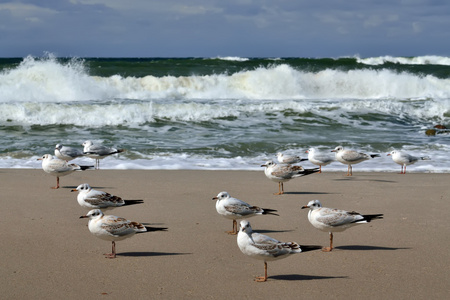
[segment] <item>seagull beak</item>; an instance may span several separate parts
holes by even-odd
[[[88,216],[84,215],[85,216],[81,216],[78,218],[88,218]]]
[[[387,156],[390,156],[392,154],[388,153]]]
[[[76,189],[72,189],[71,192],[76,192],[78,190]]]
[[[37,160],[44,160],[42,158],[38,158]]]
[[[218,200],[218,198],[217,197],[213,197],[212,200]]]
[[[331,152],[336,152],[336,150],[331,150]]]
[[[262,167],[266,167],[268,166],[264,164],[262,165],[260,166]]]
[[[301,209],[309,208],[309,206],[307,205],[303,206],[302,205]]]

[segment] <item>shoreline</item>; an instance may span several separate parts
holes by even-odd
[[[450,208],[450,173],[409,173],[402,175],[392,172],[354,172],[353,177],[346,177],[344,172],[326,172],[295,179],[285,183],[285,195],[275,196],[279,186],[265,177],[263,171],[177,170],[90,170],[71,174],[60,178],[61,189],[52,190],[57,178],[39,169],[0,169],[0,179],[2,183],[1,218],[3,225],[1,250],[4,255],[1,290],[6,299],[78,298],[125,297],[144,299],[152,298],[167,299],[259,299],[284,296],[313,299],[325,298],[339,299],[362,297],[371,299],[422,298],[446,299],[450,290],[445,280],[450,274],[446,261],[450,261],[447,219]],[[300,208],[311,200],[319,199],[324,206],[357,211],[364,214],[383,213],[384,219],[356,226],[334,236],[335,249],[330,253],[315,251],[297,254],[281,260],[268,263],[268,281],[264,283],[253,282],[254,277],[264,274],[263,262],[246,256],[240,252],[234,237],[223,232],[232,228],[232,221],[217,214],[212,197],[226,190],[232,196],[258,206],[277,209],[280,216],[259,216],[248,219],[254,230],[283,241],[291,240],[303,245],[328,245],[328,234],[315,229],[307,220],[307,211]],[[140,235],[116,243],[118,259],[108,260],[102,254],[111,250],[111,243],[96,238],[87,229],[87,220],[78,218],[88,211],[79,206],[71,189],[85,182],[96,188],[127,199],[144,199],[144,204],[107,210],[105,214],[118,215],[131,220],[169,228],[167,232],[157,232]]]

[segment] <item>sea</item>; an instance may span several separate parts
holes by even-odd
[[[91,140],[95,143],[127,150],[101,160],[100,169],[203,170],[247,170],[262,171],[261,165],[268,160],[276,160],[276,153],[294,154],[306,158],[306,150],[312,146],[332,156],[331,150],[338,146],[381,156],[354,166],[354,171],[399,172],[400,168],[387,154],[394,149],[401,150],[416,156],[428,156],[431,160],[421,161],[407,168],[408,172],[450,173],[450,132],[439,128],[433,136],[426,133],[436,125],[450,126],[450,57],[434,56],[406,57],[391,57],[283,58],[212,57],[162,58],[94,58],[60,57],[47,53],[39,57],[0,58],[0,168],[42,168],[38,158],[47,153],[54,154],[55,144],[81,148],[84,141]],[[346,172],[347,166],[335,161],[322,170]],[[84,165],[93,165],[93,159],[82,157],[72,161]],[[306,160],[302,165],[307,168],[316,167]]]

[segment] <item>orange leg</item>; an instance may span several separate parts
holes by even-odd
[[[52,189],[56,189],[60,188],[59,181],[59,177],[57,177],[57,183],[56,187],[51,187]]]
[[[267,275],[267,263],[265,260],[264,263],[265,275],[263,276],[257,277],[256,276],[255,281],[259,282],[263,282],[267,281],[268,276]]]
[[[274,193],[274,195],[280,195],[284,194],[284,187],[283,182],[279,182],[279,191],[278,193]]]
[[[347,176],[352,176],[352,167],[349,163],[348,167],[348,171]]]
[[[116,241],[112,241],[112,253],[110,253],[104,254],[106,258],[111,258],[109,259],[116,258],[115,242]]]
[[[237,228],[237,224],[236,220],[233,220],[233,230],[231,231],[227,231],[225,232],[231,235],[236,235],[238,233]]]
[[[325,247],[321,250],[324,252],[328,252],[332,251],[333,247],[333,233],[331,232],[329,233],[330,237],[330,247]]]

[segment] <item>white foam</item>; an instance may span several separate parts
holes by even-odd
[[[370,65],[381,65],[387,62],[399,64],[412,65],[450,65],[450,57],[446,57],[429,55],[428,56],[410,57],[400,57],[386,56],[365,58],[361,58],[357,57],[357,62],[360,63]]]
[[[249,60],[249,58],[239,57],[229,56],[225,56],[227,57],[217,57],[217,59],[228,61],[233,61],[244,62]]]
[[[344,71],[328,69],[317,72],[308,72],[297,70],[285,64],[268,67],[261,67],[254,70],[238,72],[230,75],[225,74],[157,77],[151,75],[140,78],[115,75],[107,78],[89,76],[81,60],[73,60],[65,64],[59,62],[53,58],[38,60],[27,56],[19,66],[11,70],[4,70],[0,75],[0,102],[42,102],[107,101],[115,99],[155,100],[160,99],[172,100],[177,99],[248,99],[253,100],[270,99],[274,100],[311,99],[340,99],[344,98],[369,99],[393,98],[398,99],[423,98],[450,98],[450,79],[440,79],[430,75],[424,77],[408,73],[398,73],[388,70],[356,70]]]

